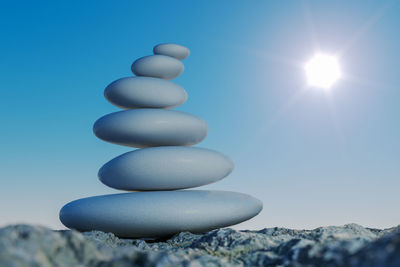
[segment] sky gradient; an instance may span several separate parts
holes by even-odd
[[[400,35],[400,4],[393,1],[295,1],[291,2],[247,1],[113,1],[3,1],[0,10],[0,117],[1,121],[0,156],[0,226],[12,223],[31,223],[49,226],[58,229],[63,227],[58,218],[59,209],[68,202],[82,197],[119,192],[103,185],[97,178],[97,171],[107,161],[132,149],[100,141],[92,133],[93,123],[101,116],[119,110],[104,99],[103,92],[107,85],[118,78],[132,76],[130,65],[135,59],[152,53],[152,46],[162,42],[174,42],[187,46],[192,54],[184,60],[185,72],[175,80],[188,91],[189,100],[177,109],[200,116],[209,123],[209,135],[199,146],[219,151],[231,157],[235,163],[235,171],[224,180],[199,189],[231,190],[251,194],[264,202],[264,208],[260,216],[235,227],[239,229],[257,229],[268,227],[314,228],[319,226],[355,223],[370,227],[384,228],[399,225],[400,183]],[[317,51],[338,54],[344,76],[329,93],[307,88],[302,64]]]

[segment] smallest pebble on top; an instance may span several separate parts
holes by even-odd
[[[164,43],[162,44],[156,45],[153,49],[154,54],[159,55],[163,55],[173,57],[179,60],[183,60],[188,57],[190,53],[189,49],[183,46],[177,44],[169,43]]]
[[[131,69],[136,76],[140,76],[158,78],[169,80],[175,79],[182,73],[184,69],[184,64],[180,61],[189,56],[190,50],[183,46],[177,44],[169,43],[165,43],[154,46],[153,51],[154,55],[145,56],[140,58],[133,62]]]

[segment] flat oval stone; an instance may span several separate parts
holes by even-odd
[[[196,187],[215,182],[225,177],[231,173],[234,167],[232,160],[223,154],[209,149],[194,147],[188,147],[175,146],[171,147],[157,147],[140,149],[126,153],[115,158],[104,165],[99,171],[98,175],[100,180],[107,186],[117,189],[135,191],[158,190],[172,190]]]
[[[208,191],[184,190],[178,191],[136,192],[90,197],[73,201],[65,205],[60,212],[60,220],[66,227],[80,231],[88,231],[97,230],[105,232],[111,232],[120,237],[133,238],[169,236],[184,231],[199,233],[240,223],[257,215],[262,209],[262,202],[246,194],[223,191]]]
[[[163,43],[165,44],[160,44],[155,46],[153,49],[154,54],[164,55],[176,58],[177,59],[182,60],[189,56],[190,52],[191,51],[187,48],[183,46],[177,44],[169,43]]]
[[[134,74],[138,76],[146,76],[150,77],[161,78],[169,80],[173,79],[177,77],[182,73],[184,69],[184,65],[179,60],[169,56],[159,55],[152,55],[150,56],[146,56],[138,59],[132,64],[131,69]]]
[[[163,79],[148,77],[127,77],[116,80],[106,87],[104,94],[106,99],[111,103],[118,107],[127,109],[140,108],[171,108],[179,106],[186,102],[188,96],[184,88],[173,82]]]
[[[105,141],[117,144],[133,147],[174,146],[188,146],[196,144],[202,141],[206,136],[208,132],[208,127],[206,122],[202,119],[196,116],[184,112],[161,109],[149,109],[136,109],[117,112],[106,115],[96,121],[93,128],[94,134],[99,138]]]

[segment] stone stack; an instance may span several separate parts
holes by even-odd
[[[199,190],[178,190],[192,188],[216,182],[230,174],[234,166],[232,161],[226,156],[216,151],[192,146],[202,141],[208,133],[207,123],[200,118],[184,112],[169,110],[186,102],[187,94],[184,88],[170,81],[180,75],[183,71],[184,67],[181,61],[189,55],[189,50],[185,47],[175,44],[161,44],[154,47],[154,55],[143,57],[133,62],[131,70],[137,76],[118,79],[106,87],[104,94],[107,100],[116,106],[126,110],[109,114],[99,119],[94,125],[94,132],[97,137],[105,141],[129,147],[141,148],[116,157],[104,165],[98,172],[99,179],[106,185],[115,189],[139,192],[132,192],[91,197],[70,202],[60,210],[60,219],[66,227],[83,231],[97,230],[111,232],[120,237],[147,238],[167,236],[183,231],[198,233],[239,223],[257,215],[262,210],[262,202],[250,196],[236,192]]]

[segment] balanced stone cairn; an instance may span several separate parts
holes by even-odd
[[[100,230],[106,232],[111,232],[120,237],[135,238],[155,238],[168,236],[184,231],[199,233],[239,223],[256,216],[262,209],[262,202],[246,194],[224,191],[178,190],[197,187],[215,182],[229,175],[233,169],[234,165],[230,158],[216,151],[192,146],[202,141],[208,133],[207,123],[200,118],[183,112],[169,110],[186,102],[187,96],[185,89],[169,80],[176,78],[183,72],[184,67],[181,61],[189,55],[189,50],[185,47],[175,44],[161,44],[154,47],[152,55],[140,58],[133,63],[131,69],[136,76],[118,79],[106,87],[104,94],[107,100],[116,106],[127,110],[107,114],[94,123],[94,132],[97,137],[105,141],[130,147],[141,148],[116,157],[104,165],[98,172],[99,179],[106,185],[115,189],[140,192],[132,192],[91,197],[70,202],[60,210],[60,220],[66,227],[82,231]]]

